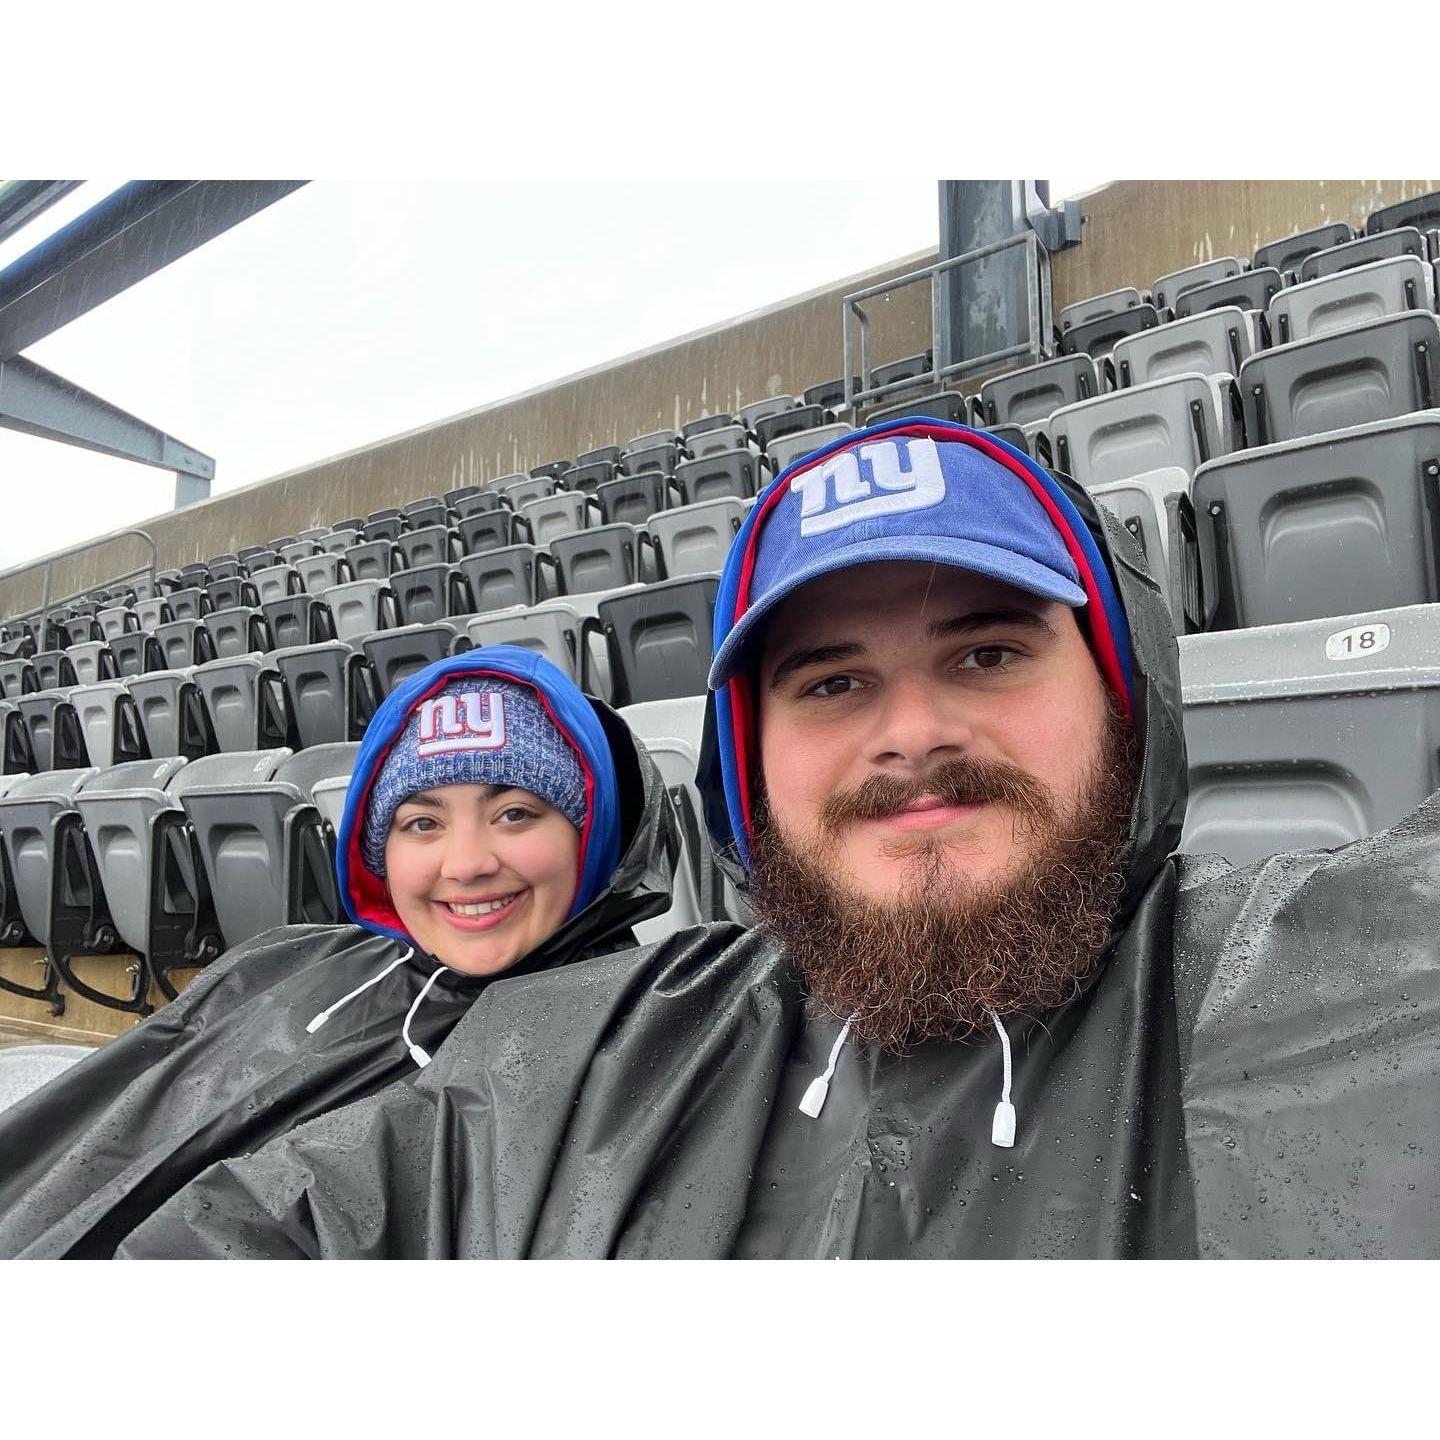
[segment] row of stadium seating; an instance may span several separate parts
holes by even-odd
[[[685,847],[670,914],[642,926],[642,939],[719,914],[746,915],[709,855],[695,782],[716,578],[726,548],[760,486],[793,458],[848,432],[844,381],[834,380],[581,455],[252,546],[8,621],[0,629],[0,943],[44,945],[49,962],[43,986],[0,985],[56,1004],[67,988],[126,1010],[143,1011],[151,984],[172,995],[171,975],[279,922],[339,918],[331,871],[335,828],[359,735],[384,694],[424,664],[474,645],[508,642],[542,651],[588,689],[618,705],[657,760],[679,812]],[[1120,517],[1168,585],[1180,642],[1192,797],[1184,845],[1244,862],[1285,848],[1342,843],[1398,820],[1440,783],[1440,566],[1440,426],[1433,256],[1419,225],[1384,224],[1359,237],[1336,225],[1261,247],[1252,265],[1224,260],[1163,277],[1118,310],[1067,307],[1055,358],[988,379],[975,395],[933,391],[931,355],[914,355],[870,372],[875,383],[914,389],[857,420],[918,413],[979,424],[1071,474]],[[114,951],[140,957],[115,993],[92,990],[73,971],[73,956]],[[1148,305],[1157,319],[1117,335],[1110,348],[1066,342],[1084,327]],[[1205,303],[1236,284],[1241,304]]]

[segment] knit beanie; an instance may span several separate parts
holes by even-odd
[[[385,875],[385,846],[395,812],[408,797],[420,791],[453,784],[483,784],[521,787],[544,799],[581,831],[586,817],[587,786],[580,759],[530,687],[491,677],[470,676],[457,679],[417,705],[390,751],[370,792],[360,840],[364,865],[377,876]]]

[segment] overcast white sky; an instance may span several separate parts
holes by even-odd
[[[772,303],[936,243],[938,200],[934,180],[881,179],[801,185],[791,182],[313,182],[30,348],[28,357],[216,458],[215,494],[407,430]],[[0,568],[165,511],[173,501],[173,474],[0,429],[0,473],[8,522],[0,530]],[[83,186],[0,246],[0,269],[121,182],[99,179]],[[1056,198],[1098,182],[1055,182]]]

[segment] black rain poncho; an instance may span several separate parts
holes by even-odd
[[[408,946],[354,926],[286,926],[223,955],[172,1002],[0,1116],[0,1258],[110,1257],[121,1239],[175,1192],[218,1160],[250,1152],[305,1121],[421,1073],[402,1040],[402,1023],[437,967],[427,955],[405,957]],[[679,831],[660,774],[621,720],[594,701],[614,759],[620,791],[622,857],[601,894],[509,973],[531,974],[635,945],[630,926],[667,908]],[[490,982],[443,969],[409,1020],[409,1038],[432,1055]],[[390,973],[337,1008],[336,1002],[398,960]],[[327,1008],[334,1011],[314,1034],[306,1026]]]
[[[138,1228],[121,1250],[126,1256],[965,1257],[1422,1256],[1440,1254],[1440,796],[1395,829],[1337,850],[1283,855],[1237,871],[1216,858],[1175,855],[1187,795],[1177,651],[1166,606],[1131,537],[1075,490],[1073,500],[1108,553],[1131,631],[1145,758],[1132,818],[1129,880],[1104,962],[1078,999],[1036,1022],[1010,1021],[1018,1131],[1013,1150],[993,1146],[990,1129],[1003,1078],[998,1039],[924,1043],[902,1059],[854,1044],[842,1047],[823,1112],[813,1120],[797,1108],[811,1080],[826,1068],[840,1022],[808,1006],[792,971],[767,934],[721,923],[565,971],[503,979],[487,989],[422,1076],[303,1127],[254,1155],[221,1163]],[[703,780],[712,814],[720,802],[713,762]]]

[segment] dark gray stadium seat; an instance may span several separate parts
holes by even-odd
[[[758,420],[753,427],[755,438],[762,449],[768,450],[772,442],[785,436],[812,429],[830,422],[833,418],[826,408],[817,404],[804,404]]]
[[[904,357],[872,368],[870,375],[871,387],[882,389],[893,386],[898,387],[907,381],[917,385],[931,382],[932,356],[928,350],[919,354]]]
[[[192,678],[202,697],[220,750],[226,752],[266,749],[287,744],[292,732],[281,675],[274,665],[254,654],[214,660],[195,667]]]
[[[558,569],[558,579],[562,593],[567,595],[628,585],[649,578],[642,551],[651,545],[648,533],[626,522],[596,527],[552,542],[551,555]],[[536,596],[529,600],[519,599],[513,603],[534,603]]]
[[[1253,269],[1260,270],[1273,268],[1285,274],[1296,275],[1308,257],[1322,250],[1351,241],[1355,233],[1349,225],[1342,222],[1333,222],[1322,226],[1300,232],[1260,246],[1253,257]]]
[[[1271,349],[1251,357],[1243,364],[1238,383],[1245,408],[1246,432],[1252,444],[1267,444],[1392,417],[1431,407],[1440,395],[1440,373],[1437,369],[1440,323],[1433,313],[1410,311],[1357,325],[1349,329]]]
[[[1413,227],[1399,227],[1316,252],[1305,259],[1298,272],[1298,281],[1303,282],[1317,279],[1378,260],[1410,255],[1422,260],[1430,259],[1425,234]]]
[[[50,903],[55,860],[54,835],[56,821],[65,813],[75,813],[75,795],[99,772],[88,766],[16,778],[0,799],[0,841],[4,847],[10,875],[26,929],[40,945],[48,947],[50,938]]]
[[[285,690],[287,711],[293,722],[296,738],[300,747],[358,739],[373,714],[378,698],[372,673],[366,657],[341,640],[332,640],[275,650],[267,657],[280,673]]]
[[[38,652],[32,659],[39,689],[46,690],[72,686],[78,682],[73,662],[62,649]]]
[[[622,448],[622,456],[664,445],[678,445],[680,436],[674,431],[667,428],[643,433],[632,438]]]
[[[676,474],[686,465],[701,457],[748,451],[750,437],[746,427],[738,423],[705,431],[692,438],[687,444],[693,461],[677,463]]]
[[[1205,629],[1223,629],[1297,621],[1329,615],[1438,601],[1435,509],[1440,500],[1440,412],[1432,411],[1236,453],[1203,466],[1195,476],[1192,493],[1207,607]]]
[[[1384,316],[1410,310],[1434,310],[1433,275],[1427,262],[1410,255],[1375,261],[1287,288],[1273,299],[1268,316],[1276,344],[1310,339]]]
[[[546,576],[553,573],[555,564],[550,555],[530,544],[509,546],[465,557],[454,568],[463,578],[469,595],[463,607],[467,613],[484,613],[512,605],[537,603],[547,586]],[[554,544],[562,545],[580,537],[566,537]],[[580,536],[598,533],[586,530]]]
[[[920,395],[880,409],[868,411],[863,420],[867,426],[910,416],[928,417],[956,423],[972,424],[972,400],[963,394],[953,391],[942,391],[937,393]]]
[[[773,473],[777,474],[795,460],[854,432],[855,427],[845,423],[838,422],[788,436],[774,442],[767,453]]]
[[[213,579],[205,588],[212,613],[243,606],[254,607],[259,604],[254,583],[247,577],[237,575],[226,579]]]
[[[1432,192],[1380,208],[1368,214],[1366,222],[1366,233],[1371,235],[1404,226],[1412,226],[1421,230],[1428,230],[1440,226],[1440,192]]]
[[[1084,299],[1063,307],[1059,314],[1059,327],[1063,332],[1098,319],[1109,317],[1129,309],[1136,308],[1147,302],[1135,287],[1124,287],[1119,289]]]
[[[772,396],[752,402],[740,407],[734,417],[752,431],[759,420],[781,413],[786,410],[794,408],[800,403],[794,396],[786,394]]]
[[[403,517],[396,512],[376,515],[367,519],[361,531],[362,542],[384,541],[395,542],[406,527]]]
[[[202,622],[212,641],[215,657],[223,659],[272,649],[271,636],[263,614],[258,608],[236,607],[206,615]]]
[[[716,573],[722,569],[731,543],[743,523],[747,508],[739,498],[727,497],[659,512],[651,517],[648,528],[656,548],[660,572],[665,578]]]
[[[1174,318],[1181,319],[1215,309],[1235,307],[1245,310],[1265,310],[1284,284],[1279,270],[1266,268],[1253,270],[1186,291],[1176,302]]]
[[[353,578],[357,580],[388,580],[392,573],[403,567],[403,560],[394,540],[381,538],[363,541],[346,549],[343,555]]]
[[[438,497],[432,496],[408,503],[401,507],[401,514],[406,521],[410,532],[417,532],[437,526],[443,529],[448,526],[450,518],[447,504]]]
[[[37,769],[30,744],[28,730],[16,704],[10,701],[0,700],[0,793],[3,793],[4,777],[25,773],[34,773]],[[0,933],[4,925],[0,924]]]
[[[1217,852],[1239,865],[1293,849],[1340,846],[1401,821],[1440,785],[1440,666],[1440,608],[1433,605],[1376,611],[1288,625],[1182,637],[1179,641],[1190,783],[1182,848],[1191,852]]]
[[[1048,426],[1059,468],[1089,488],[1158,469],[1178,466],[1191,474],[1203,463],[1238,446],[1241,434],[1228,400],[1230,389],[1227,377],[1181,375],[1100,396],[1059,410],[1050,419]]]
[[[165,658],[167,669],[186,669],[196,664],[203,663],[215,657],[212,637],[201,621],[194,619],[177,619],[156,628],[155,637]]]
[[[136,631],[114,638],[111,643],[111,652],[115,659],[117,674],[121,677],[130,677],[165,668],[164,654],[155,636],[143,631]]]
[[[563,482],[564,478],[574,466],[574,462],[567,459],[562,459],[545,462],[530,468],[529,475],[533,478],[546,477]]]
[[[317,597],[303,592],[264,603],[260,608],[270,635],[269,648],[277,649],[316,643],[334,638],[333,619],[327,606]]]
[[[458,557],[459,549],[457,540],[448,527],[442,524],[429,524],[403,533],[396,543],[404,559],[405,568],[412,569],[435,564],[445,564]]]
[[[597,608],[608,654],[615,704],[622,705],[705,693],[718,577],[713,575],[661,581],[630,594],[606,598]]]
[[[980,387],[979,398],[985,425],[992,426],[1006,424],[1021,425],[1044,419],[1063,406],[1094,397],[1100,393],[1100,382],[1094,359],[1086,353],[1062,357],[1009,372],[986,382]]]
[[[474,513],[463,517],[457,522],[457,529],[463,555],[476,555],[503,548],[514,543],[514,517],[509,508],[491,511]]]
[[[1098,359],[1108,354],[1119,340],[1160,324],[1161,317],[1154,306],[1146,303],[1076,324],[1062,333],[1060,348],[1063,355],[1083,354]]]
[[[539,477],[524,477],[497,488],[498,492],[515,511],[531,500],[542,498],[555,492],[557,485],[553,478],[546,476]]]
[[[208,596],[203,589],[192,586],[172,590],[167,598],[170,610],[176,620],[197,620],[212,609]]]
[[[678,489],[668,474],[649,472],[642,474],[623,476],[600,487],[596,493],[603,524],[627,523],[642,527],[653,514],[670,507],[679,498]]]
[[[1239,275],[1248,267],[1237,257],[1229,256],[1195,264],[1156,279],[1151,287],[1153,302],[1157,309],[1173,309],[1180,296],[1192,289]]]
[[[0,661],[0,695],[8,699],[12,699],[24,693],[30,693],[41,689],[32,659],[13,658]]]
[[[459,567],[442,563],[397,571],[391,578],[391,586],[395,599],[398,623],[402,625],[431,623],[465,611],[466,605],[465,580]]]
[[[1240,364],[1261,346],[1255,313],[1232,307],[1207,311],[1118,341],[1110,357],[1120,389],[1186,373],[1238,375]]]
[[[441,620],[432,622],[404,625],[362,637],[361,646],[373,675],[378,699],[386,697],[403,681],[435,661],[469,649],[470,643],[457,624]]]
[[[590,494],[594,494],[599,486],[616,478],[618,474],[618,461],[598,460],[578,466],[566,475],[569,490]]]
[[[806,388],[801,397],[802,402],[806,405],[818,405],[832,412],[845,407],[845,381],[843,377],[838,379],[824,381]],[[852,376],[852,394],[861,388],[860,379]]]
[[[752,498],[758,490],[759,462],[755,453],[746,449],[713,454],[703,453],[676,466],[675,480],[685,504],[699,503],[728,496],[744,499]]]
[[[606,463],[618,466],[619,462],[623,456],[623,448],[617,445],[607,445],[587,451],[577,456],[576,463],[576,469],[595,463]]]

